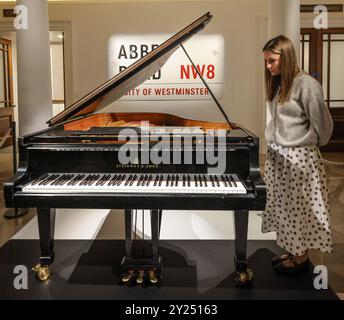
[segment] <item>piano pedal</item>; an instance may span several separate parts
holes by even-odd
[[[144,282],[144,270],[139,270],[138,275],[136,279],[136,283],[139,284],[143,284]]]
[[[121,279],[123,283],[127,284],[131,282],[134,276],[134,270],[130,269],[132,270],[128,270],[128,273],[123,276],[122,277]]]
[[[157,284],[159,280],[156,276],[155,274],[155,270],[151,269],[153,270],[149,270],[149,279],[150,283],[155,284]]]
[[[37,264],[36,266],[31,269],[35,272],[37,278],[42,281],[45,281],[49,279],[51,274],[51,273],[49,265],[45,265]]]

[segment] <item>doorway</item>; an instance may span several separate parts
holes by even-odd
[[[333,134],[328,145],[322,148],[323,151],[331,151],[335,152],[344,150],[344,61],[342,57],[344,56],[344,28],[332,28],[319,30],[311,28],[302,28],[300,39],[301,43],[300,47],[301,67],[320,82],[323,88],[325,101],[329,109],[334,122],[334,129]]]
[[[13,84],[12,77],[13,79],[12,66],[12,43],[10,39],[0,38],[0,149],[4,148],[12,144],[12,123],[14,119],[14,111]]]

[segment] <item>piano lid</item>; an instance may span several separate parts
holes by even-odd
[[[181,44],[195,33],[204,28],[206,24],[212,19],[210,12],[208,12],[177,33],[162,44],[115,76],[104,83],[74,103],[66,109],[46,122],[51,126],[82,116],[92,113],[96,110],[103,108],[119,98],[130,90],[136,87],[153,75],[160,69],[179,46]]]

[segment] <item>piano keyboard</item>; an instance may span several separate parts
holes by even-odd
[[[119,173],[115,174],[97,173],[88,174],[82,173],[48,173],[27,184],[22,187],[22,192],[33,193],[129,193],[192,193],[196,194],[200,193],[207,194],[211,194],[215,193],[220,194],[246,194],[246,188],[235,174],[214,175],[200,174],[141,174]]]

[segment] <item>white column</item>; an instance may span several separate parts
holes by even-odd
[[[269,0],[268,25],[268,38],[270,39],[278,35],[282,34],[286,36],[293,41],[296,51],[298,59],[300,54],[300,0]]]
[[[46,121],[52,117],[51,69],[50,56],[49,33],[49,28],[48,7],[47,0],[18,0],[17,5],[23,5],[27,8],[28,18],[28,29],[21,29],[17,31],[17,50],[18,78],[18,103],[19,125],[19,134],[22,135],[28,134],[47,127]]]

